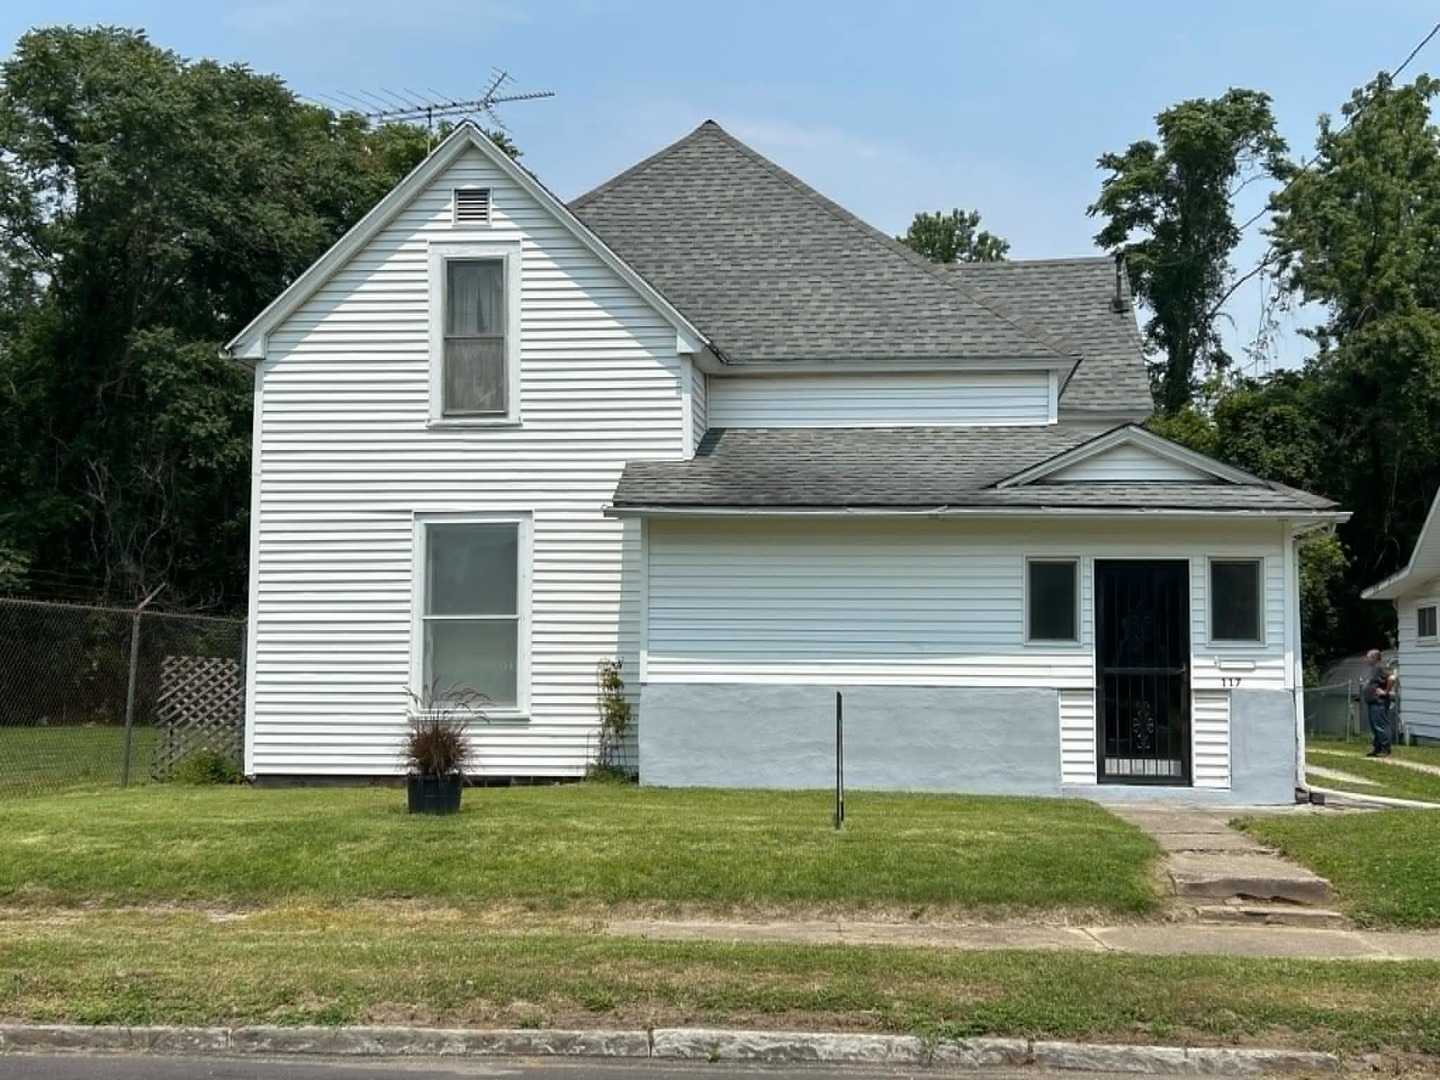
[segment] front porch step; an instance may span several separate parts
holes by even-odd
[[[1208,925],[1239,925],[1296,927],[1318,929],[1342,929],[1349,926],[1349,920],[1340,912],[1330,909],[1280,903],[1237,902],[1226,904],[1202,905],[1195,909],[1197,922]]]
[[[1309,870],[1274,856],[1255,853],[1197,853],[1177,852],[1169,856],[1167,868],[1176,897],[1185,899],[1282,901],[1293,904],[1323,907],[1333,903],[1334,895],[1330,883]]]

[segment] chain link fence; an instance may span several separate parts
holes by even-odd
[[[1371,735],[1367,714],[1361,698],[1362,684],[1358,679],[1345,682],[1306,688],[1303,692],[1306,737],[1324,739],[1359,739],[1369,742]],[[1397,694],[1388,714],[1392,742],[1399,742],[1403,735],[1400,694]]]
[[[55,791],[78,786],[122,785],[166,778],[191,755],[206,750],[240,762],[245,624],[243,620],[4,598],[0,598],[0,797]]]

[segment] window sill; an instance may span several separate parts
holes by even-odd
[[[528,724],[530,719],[528,712],[515,710],[485,711],[486,720],[473,726],[482,727],[488,724],[496,724],[515,725]]]
[[[453,430],[509,428],[519,428],[523,425],[518,417],[506,417],[484,418],[432,418],[427,421],[427,430]]]
[[[1026,639],[1023,643],[1026,648],[1045,648],[1069,650],[1076,650],[1084,647],[1085,643],[1072,639]]]
[[[1246,651],[1265,648],[1267,644],[1263,639],[1250,640],[1228,639],[1216,641],[1212,639],[1208,644],[1211,649],[1219,651]]]

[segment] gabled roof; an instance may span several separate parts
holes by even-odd
[[[901,362],[910,360],[1043,361],[1068,372],[1083,353],[1064,336],[1031,324],[1000,296],[971,290],[968,280],[926,259],[867,224],[724,131],[709,120],[687,136],[571,203],[576,215],[677,305],[731,363]]]
[[[577,219],[566,205],[505,153],[497,148],[472,121],[464,121],[422,162],[225,346],[226,353],[244,359],[263,359],[267,335],[295,311],[373,237],[387,225],[449,165],[470,148],[478,150],[511,181],[521,187],[674,326],[685,350],[695,352],[709,345],[704,336],[673,304]]]
[[[1180,467],[1198,480],[1220,481],[1249,486],[1275,486],[1253,475],[1234,468],[1156,435],[1138,426],[1126,425],[1097,436],[1079,446],[1015,473],[996,485],[1002,488],[1014,487],[1052,480],[1083,462],[1099,458],[1122,447],[1131,446],[1142,450],[1146,455]]]
[[[623,472],[612,503],[612,513],[801,512],[809,511],[986,512],[1242,513],[1275,517],[1337,519],[1333,503],[1293,489],[1249,478],[1247,483],[1086,483],[1001,485],[1021,466],[1051,462],[1095,440],[1084,426],[1060,424],[1022,427],[711,429],[690,461],[630,461]]]
[[[1063,389],[1059,404],[1063,415],[1081,416],[1087,413],[1115,414],[1118,418],[1144,420],[1153,412],[1153,399],[1144,361],[1144,348],[1133,310],[1127,274],[1119,273],[1120,311],[1114,303],[1117,285],[1115,260],[1107,256],[1066,259],[1027,260],[952,264],[947,268],[968,285],[973,293],[1005,303],[1032,325],[1068,340],[1080,351],[1081,361]]]
[[[1406,566],[1399,571],[1363,591],[1362,598],[1369,600],[1396,600],[1440,578],[1440,493],[1431,506]]]

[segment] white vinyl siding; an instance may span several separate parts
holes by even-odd
[[[1094,785],[1097,781],[1097,734],[1094,690],[1065,689],[1059,692],[1061,780],[1064,785]]]
[[[1160,522],[1068,523],[1064,530],[1011,524],[945,520],[764,522],[752,521],[650,521],[648,576],[648,680],[652,682],[734,682],[1029,687],[1092,690],[1095,684],[1093,566],[1095,559],[1183,558],[1191,565],[1191,634],[1193,682],[1198,690],[1228,687],[1288,688],[1283,629],[1282,529],[1278,524],[1234,523],[1224,527]],[[1212,554],[1265,557],[1267,645],[1211,647],[1208,639],[1206,558]],[[1025,568],[1027,558],[1063,558],[1080,555],[1079,642],[1025,642]]]
[[[1201,689],[1194,692],[1192,714],[1192,774],[1193,786],[1201,788],[1228,788],[1230,783],[1230,690]]]
[[[1131,443],[1122,443],[1044,477],[1043,483],[1094,482],[1215,482],[1214,476]]]
[[[870,375],[836,374],[781,376],[726,376],[709,379],[708,423],[711,427],[728,428],[1040,425],[1051,421],[1052,384],[1046,371],[1005,373],[965,373]]]
[[[1399,631],[1398,692],[1400,716],[1408,733],[1433,739],[1440,739],[1440,641],[1418,638],[1418,608],[1440,605],[1440,586],[1432,585],[1428,589],[1400,600],[1397,606]]]
[[[681,457],[684,429],[675,328],[477,150],[463,155],[270,336],[257,421],[254,611],[248,770],[263,774],[395,775],[412,665],[416,515],[531,514],[530,706],[524,719],[504,719],[475,729],[481,773],[492,775],[576,776],[582,772],[596,732],[595,669],[600,658],[621,655],[628,682],[637,669],[639,525],[601,516],[625,461]],[[426,428],[430,413],[430,242],[464,242],[452,220],[451,191],[466,184],[492,188],[491,220],[480,243],[515,250],[522,296],[518,318],[520,426]]]
[[[708,379],[706,374],[692,367],[691,398],[691,416],[693,448],[698,448],[708,428]]]

